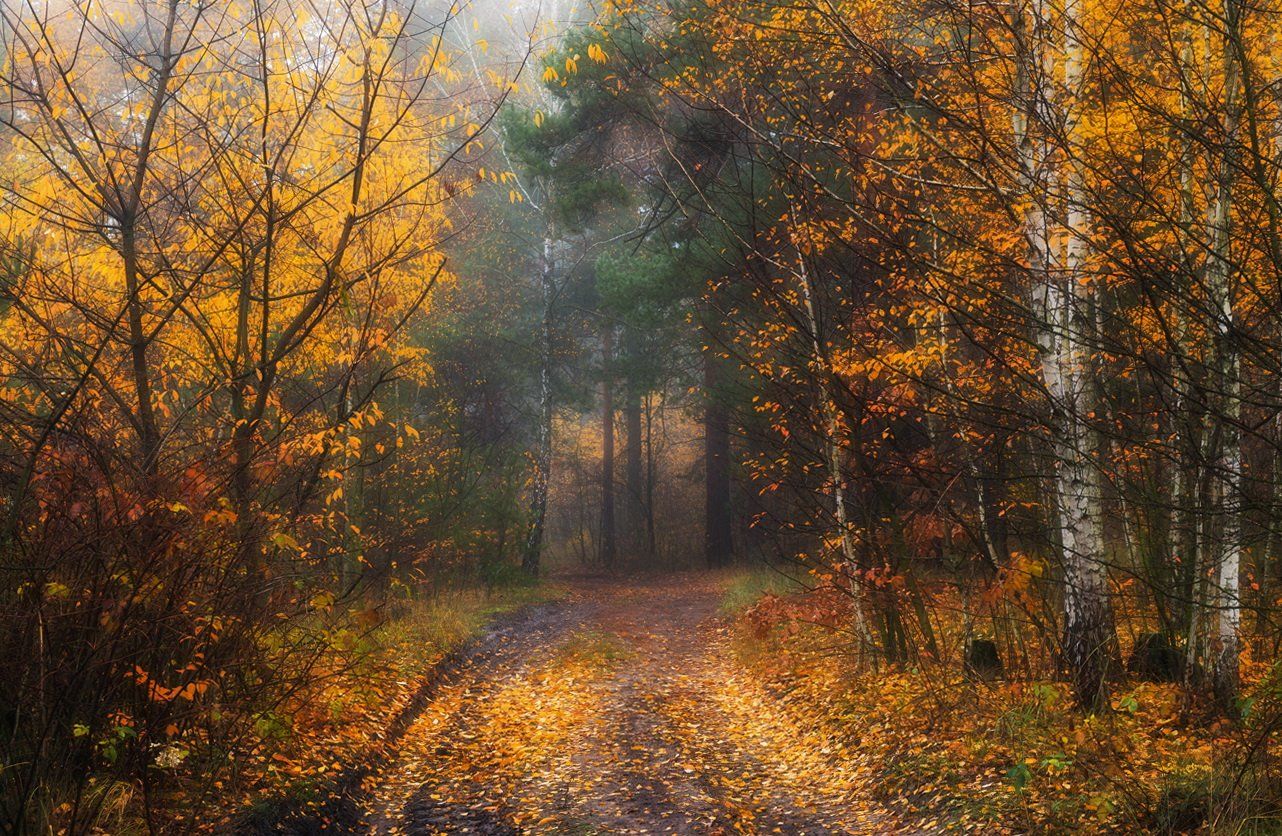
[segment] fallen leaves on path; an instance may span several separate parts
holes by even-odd
[[[556,628],[507,649],[501,658],[480,663],[457,683],[442,690],[410,729],[395,769],[373,778],[368,820],[372,833],[780,833],[803,834],[900,832],[885,810],[871,801],[867,769],[854,752],[833,747],[820,729],[804,726],[734,661],[728,629],[716,612],[723,586],[717,577],[677,577],[638,585],[591,584],[580,589]]]

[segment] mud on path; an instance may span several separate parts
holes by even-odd
[[[395,760],[368,780],[362,833],[580,834],[879,833],[906,832],[869,801],[854,754],[833,749],[822,737],[795,724],[734,666],[725,622],[717,613],[725,582],[720,576],[691,574],[630,581],[576,581],[566,601],[521,619],[481,644],[439,690],[406,732]]]

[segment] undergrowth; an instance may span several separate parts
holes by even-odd
[[[797,581],[775,569],[762,565],[757,566],[735,573],[728,583],[719,606],[720,612],[724,615],[736,614],[753,605],[765,595],[786,595],[801,591],[801,586]]]
[[[1074,705],[1068,685],[1052,679],[1015,679],[986,682],[965,676],[957,662],[927,660],[873,670],[832,649],[843,644],[833,626],[848,617],[844,596],[763,591],[754,606],[742,602],[759,581],[750,575],[733,587],[735,621],[732,644],[738,663],[767,686],[794,720],[820,732],[838,749],[860,754],[867,791],[913,827],[936,831],[1070,833],[1121,832],[1282,833],[1282,786],[1276,766],[1282,714],[1276,710],[1276,672],[1254,680],[1246,718],[1235,722],[1191,701],[1180,685],[1122,679],[1114,684],[1110,709],[1088,715]],[[960,646],[960,625],[944,624],[940,636]]]
[[[378,608],[333,614],[312,628],[330,631],[327,656],[311,660],[313,675],[308,686],[281,703],[264,709],[253,725],[253,738],[227,745],[222,763],[212,764],[223,778],[201,785],[199,773],[204,766],[193,758],[171,772],[173,804],[165,805],[174,824],[231,820],[248,810],[283,797],[306,802],[334,774],[374,750],[391,720],[406,706],[428,672],[448,654],[479,633],[500,614],[555,598],[557,591],[544,585],[517,584],[444,589],[419,599],[394,589]],[[111,789],[119,801],[103,806],[103,832],[128,833],[147,829],[133,814],[137,797],[129,786]],[[289,641],[288,636],[272,636],[269,641]],[[192,803],[204,792],[204,803]]]

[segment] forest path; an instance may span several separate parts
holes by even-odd
[[[373,779],[364,824],[368,833],[584,834],[875,833],[905,832],[868,800],[866,789],[821,736],[793,723],[763,689],[752,688],[733,662],[727,625],[717,612],[727,578],[719,575],[682,574],[623,581],[572,581],[567,599],[491,636],[468,657],[406,732],[397,760]]]

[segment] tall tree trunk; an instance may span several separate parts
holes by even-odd
[[[1262,110],[1261,89],[1256,76],[1245,66],[1242,73],[1244,112],[1256,185],[1263,193],[1268,223],[1269,265],[1275,277],[1282,273],[1282,208],[1274,181],[1274,165],[1282,156],[1282,125],[1275,119],[1266,137],[1262,135],[1260,123]],[[1266,545],[1256,564],[1256,599],[1261,605],[1256,620],[1256,631],[1262,636],[1268,629],[1270,620],[1263,615],[1273,595],[1272,587],[1282,550],[1282,534],[1276,522],[1282,518],[1282,374],[1274,374],[1273,408],[1280,411],[1275,418],[1271,441],[1273,448]],[[1275,71],[1264,87],[1264,92],[1272,91],[1271,98],[1276,108],[1282,98],[1282,74]],[[1264,51],[1266,55],[1277,56],[1279,47],[1277,27],[1270,25]]]
[[[653,560],[657,553],[657,544],[655,526],[655,504],[654,499],[655,477],[655,463],[653,441],[653,404],[649,394],[644,397],[645,421],[645,469],[644,492],[645,540],[647,557]]]
[[[1212,672],[1216,696],[1227,710],[1235,710],[1239,673],[1239,634],[1241,618],[1240,566],[1241,552],[1242,464],[1240,430],[1240,361],[1234,339],[1233,273],[1230,249],[1230,228],[1239,122],[1238,104],[1242,70],[1237,55],[1240,48],[1242,6],[1239,0],[1226,0],[1223,54],[1225,85],[1224,135],[1215,193],[1208,215],[1211,246],[1207,268],[1207,284],[1214,321],[1216,371],[1220,391],[1219,438],[1215,461],[1216,478],[1221,481],[1220,490],[1224,518],[1216,561],[1216,609],[1218,616],[1213,642]]]
[[[169,0],[155,75],[151,101],[139,138],[136,161],[125,191],[119,194],[116,219],[120,229],[120,252],[124,274],[130,361],[137,406],[137,428],[142,469],[147,478],[148,490],[152,490],[159,467],[160,430],[157,422],[148,349],[152,340],[146,333],[144,319],[146,304],[142,298],[143,280],[140,263],[141,244],[138,240],[138,223],[144,212],[144,191],[150,172],[150,161],[161,116],[171,93],[170,84],[177,59],[174,53],[179,0]]]
[[[721,396],[721,360],[718,354],[718,341],[711,337],[707,341],[708,347],[704,353],[704,395],[705,531],[705,560],[710,567],[724,566],[731,560],[733,552],[729,462],[730,458],[729,417]]]
[[[551,457],[552,425],[551,366],[553,361],[552,342],[554,243],[550,227],[543,243],[543,258],[540,277],[542,312],[539,341],[540,354],[537,434],[533,459],[533,472],[527,535],[522,557],[522,568],[530,577],[539,575],[545,525]]]
[[[1068,142],[1065,165],[1067,242],[1065,252],[1065,277],[1070,286],[1064,298],[1067,305],[1065,339],[1060,353],[1065,431],[1056,435],[1062,440],[1059,471],[1060,529],[1065,558],[1065,657],[1074,677],[1076,691],[1082,704],[1097,707],[1104,702],[1106,679],[1114,663],[1115,635],[1103,534],[1102,487],[1094,457],[1100,447],[1087,421],[1097,410],[1098,391],[1093,382],[1095,365],[1091,356],[1095,318],[1092,306],[1096,304],[1087,272],[1089,221],[1086,208],[1088,197],[1072,140],[1076,130],[1077,104],[1083,81],[1083,49],[1079,29],[1080,0],[1071,0],[1064,12],[1066,119]]]
[[[811,345],[812,359],[818,379],[818,393],[822,418],[823,447],[842,552],[844,567],[849,577],[853,627],[865,650],[873,650],[875,646],[865,609],[861,572],[846,505],[845,481],[841,465],[840,424],[830,382],[831,369],[814,304],[814,292],[808,268],[798,248],[798,272]],[[886,611],[883,648],[892,661],[896,653],[895,634],[898,612]]]
[[[630,328],[625,337],[629,364],[623,410],[626,441],[625,458],[625,510],[624,515],[627,547],[634,550],[645,541],[646,505],[643,462],[642,393],[637,368],[641,360],[637,337]],[[651,556],[648,547],[646,556]]]
[[[1173,345],[1171,373],[1174,404],[1171,413],[1171,448],[1174,461],[1168,482],[1170,501],[1168,554],[1172,555],[1176,565],[1171,573],[1177,615],[1172,618],[1174,629],[1187,637],[1192,625],[1198,556],[1197,527],[1194,519],[1201,460],[1197,453],[1198,438],[1191,390],[1188,320],[1183,305],[1192,292],[1194,272],[1191,264],[1180,276],[1187,281],[1173,300]],[[1180,227],[1191,231],[1195,224],[1194,169],[1195,158],[1192,139],[1187,131],[1181,131],[1179,139],[1180,155]],[[1180,98],[1181,116],[1189,120],[1193,119],[1193,92],[1188,78],[1195,70],[1191,19],[1181,23],[1180,58],[1183,67]]]
[[[363,548],[361,535],[357,531],[366,527],[365,512],[366,505],[365,500],[364,447],[358,443],[355,447],[345,444],[342,454],[343,509],[346,525],[345,546],[340,556],[338,574],[344,586],[356,582],[362,570],[361,557]],[[341,410],[345,420],[351,417],[357,409],[355,391],[357,380],[353,370],[344,386]],[[357,442],[363,441],[359,430],[353,429]]]
[[[137,406],[137,420],[140,460],[143,472],[148,476],[149,490],[155,485],[151,482],[157,474],[160,436],[156,419],[148,351],[149,341],[144,330],[144,317],[145,304],[142,300],[134,221],[122,222],[121,246],[123,254],[125,282],[128,297],[127,314],[131,368]]]
[[[1028,267],[1034,280],[1033,303],[1043,382],[1051,403],[1054,461],[1055,526],[1064,570],[1064,630],[1062,649],[1079,704],[1095,709],[1106,700],[1106,679],[1112,666],[1115,641],[1103,541],[1098,476],[1092,460],[1095,444],[1086,420],[1094,411],[1090,373],[1091,290],[1086,272],[1087,238],[1086,193],[1071,141],[1076,131],[1076,100],[1082,84],[1082,53],[1076,0],[1070,0],[1063,13],[1063,98],[1057,112],[1054,90],[1056,73],[1048,9],[1041,0],[1034,0],[1031,30],[1021,18],[1020,96],[1014,116],[1015,135],[1021,158],[1019,176],[1028,199],[1024,213],[1024,232],[1028,245]],[[1061,169],[1045,138],[1062,116],[1066,138]],[[1062,200],[1064,229],[1056,229],[1052,212]],[[1061,265],[1055,242],[1062,233],[1067,240]]]
[[[1269,508],[1265,550],[1258,569],[1258,599],[1264,606],[1271,600],[1274,582],[1278,579],[1282,565],[1282,407],[1274,406],[1278,411],[1272,423],[1270,484]],[[1282,374],[1276,374],[1274,397],[1275,404],[1282,404]],[[1258,628],[1263,635],[1269,625],[1265,619],[1258,618]]]
[[[602,369],[602,440],[601,487],[601,537],[600,560],[605,567],[612,567],[616,561],[617,549],[614,478],[615,462],[615,442],[613,392],[614,387],[613,374],[613,326],[607,323],[603,328],[601,335]]]

